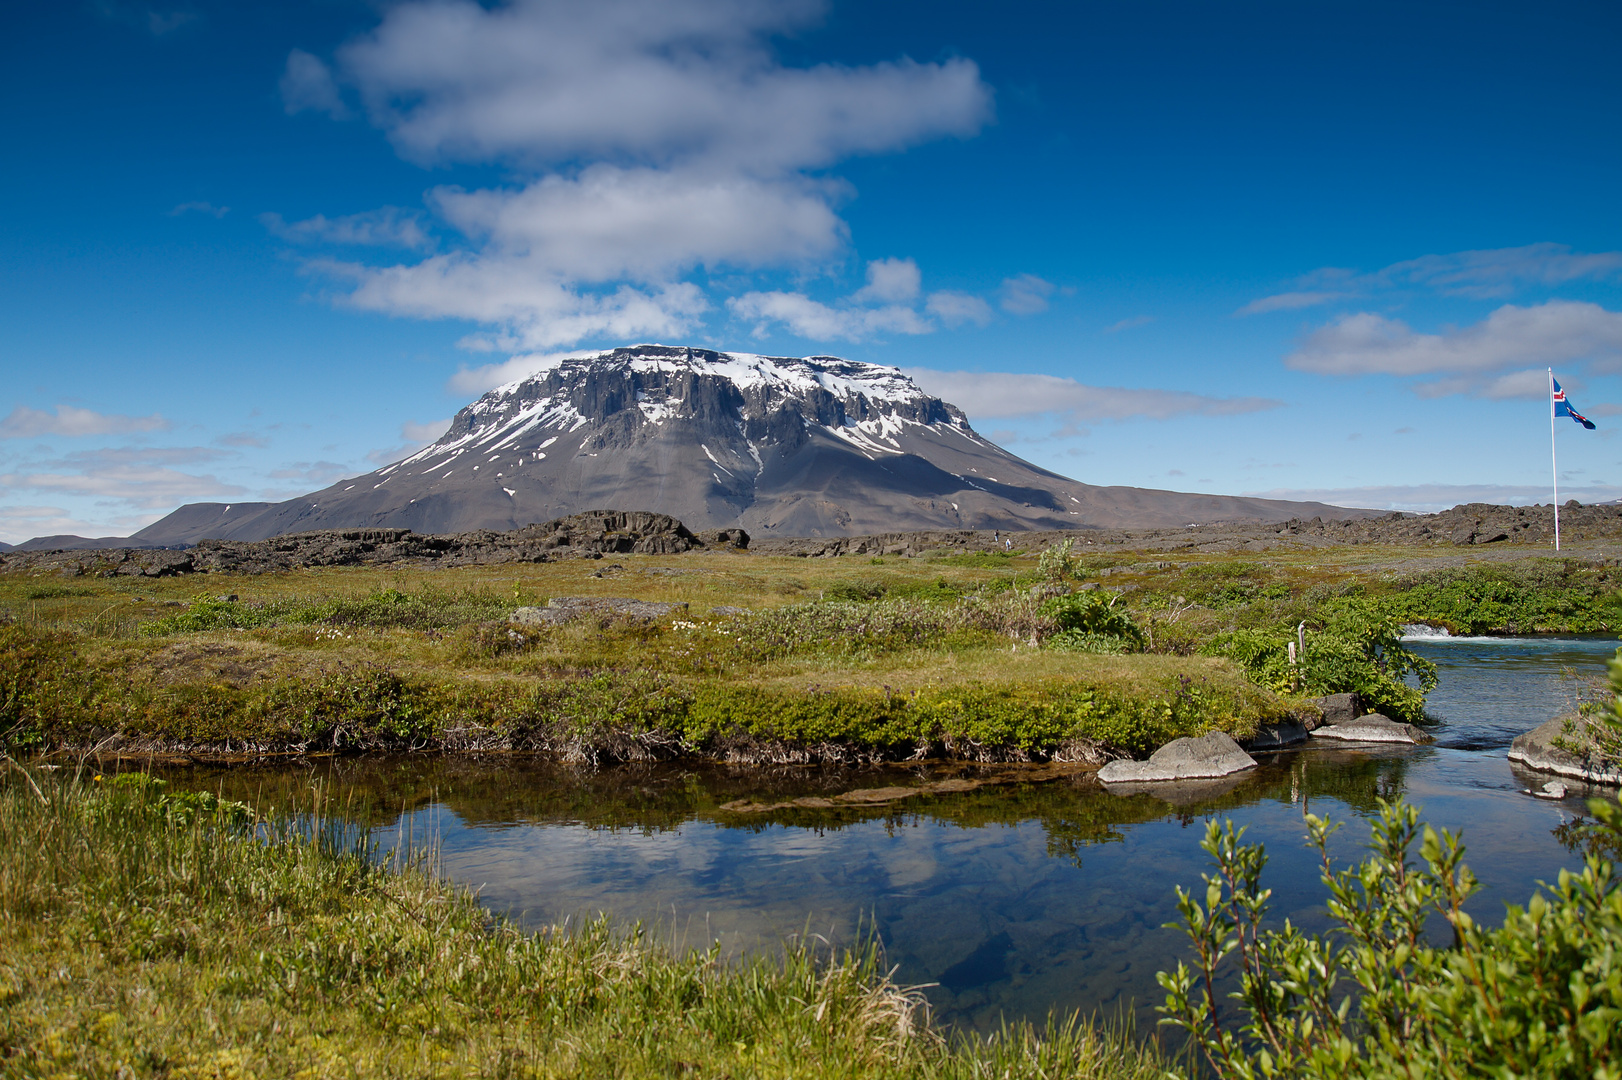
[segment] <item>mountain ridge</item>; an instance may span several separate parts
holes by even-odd
[[[828,356],[773,357],[678,346],[640,345],[550,358],[529,375],[495,388],[460,410],[442,437],[407,458],[304,496],[277,503],[189,504],[128,538],[137,544],[167,547],[206,539],[257,540],[290,533],[339,528],[405,528],[435,534],[482,529],[505,531],[595,508],[614,507],[668,514],[695,529],[743,527],[756,536],[843,536],[939,529],[1029,530],[1169,527],[1243,520],[1280,521],[1298,517],[1355,518],[1377,513],[1323,504],[1085,484],[1024,461],[976,433],[960,408],[926,393],[896,368]]]

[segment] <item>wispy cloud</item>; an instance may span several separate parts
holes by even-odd
[[[15,472],[0,474],[0,488],[99,497],[145,509],[167,508],[178,502],[190,499],[243,494],[248,490],[238,485],[223,482],[212,476],[198,476],[161,466],[137,464],[106,464],[87,472]]]
[[[1055,415],[1071,423],[1135,418],[1166,419],[1181,415],[1227,416],[1251,413],[1282,407],[1283,401],[1256,397],[1218,398],[1181,391],[1090,386],[1068,378],[1039,374],[985,373],[909,368],[902,370],[929,393],[960,406],[973,418],[1010,418]]]
[[[286,222],[281,215],[274,213],[260,214],[259,221],[275,236],[294,243],[318,243],[345,246],[381,246],[414,249],[428,249],[434,246],[433,238],[423,228],[420,214],[395,207],[384,207],[376,210],[334,218],[319,215],[296,222]]]
[[[1026,273],[1004,280],[1000,288],[1000,306],[1005,312],[1020,316],[1030,316],[1046,311],[1049,306],[1049,299],[1057,289],[1053,284],[1033,274]]]
[[[1235,314],[1242,316],[1267,313],[1284,310],[1296,310],[1324,304],[1359,294],[1337,291],[1293,291],[1265,297],[1253,301],[1240,308]]]
[[[220,207],[205,201],[192,201],[179,204],[167,212],[168,216],[176,217],[191,213],[197,213],[220,219],[229,213],[230,207]]]
[[[0,422],[0,439],[58,436],[76,437],[147,432],[165,430],[171,426],[170,421],[158,414],[142,417],[113,414],[103,414],[69,405],[59,405],[54,414],[19,405]]]
[[[1295,289],[1259,298],[1241,307],[1235,314],[1242,316],[1298,309],[1343,300],[1369,297],[1394,290],[1415,289],[1475,299],[1506,298],[1528,286],[1553,286],[1579,280],[1612,280],[1622,278],[1622,252],[1579,253],[1567,245],[1545,242],[1514,248],[1476,250],[1430,255],[1398,262],[1367,274],[1342,268],[1322,268],[1297,280]]]
[[[1148,325],[1155,320],[1152,316],[1144,315],[1121,320],[1105,328],[1103,332],[1109,334],[1118,333]]]
[[[924,309],[950,328],[968,324],[987,326],[995,317],[992,307],[981,297],[955,290],[943,290],[930,293]]]

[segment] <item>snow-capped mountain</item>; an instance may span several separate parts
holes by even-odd
[[[523,379],[492,390],[459,412],[444,435],[411,457],[304,497],[277,504],[193,504],[136,535],[157,542],[192,542],[205,536],[247,540],[321,528],[384,526],[438,533],[513,528],[591,509],[638,509],[671,514],[695,530],[741,525],[755,535],[824,536],[942,528],[1026,529],[1178,526],[1198,522],[1356,514],[1321,505],[1087,485],[1038,468],[977,435],[960,409],[927,394],[895,368],[823,356],[782,358],[653,344],[560,358]]]

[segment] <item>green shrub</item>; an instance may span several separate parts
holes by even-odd
[[[1398,591],[1381,598],[1381,608],[1400,622],[1434,622],[1458,634],[1592,633],[1622,629],[1622,599],[1608,570],[1561,560],[1539,560],[1526,565],[1450,568],[1399,580]]]
[[[1243,830],[1210,822],[1203,845],[1216,864],[1216,873],[1205,876],[1204,903],[1179,887],[1178,904],[1197,959],[1157,976],[1167,993],[1164,1021],[1187,1030],[1216,1076],[1229,1077],[1604,1077],[1622,1076],[1622,897],[1611,861],[1590,853],[1580,874],[1562,870],[1556,885],[1534,896],[1524,908],[1510,905],[1502,928],[1484,930],[1462,907],[1477,888],[1457,836],[1419,827],[1417,810],[1402,803],[1382,803],[1370,845],[1373,855],[1358,866],[1335,872],[1326,849],[1332,826],[1311,814],[1305,816],[1309,838],[1319,851],[1334,931],[1308,936],[1286,921],[1281,930],[1264,930],[1270,892],[1259,885],[1266,858],[1262,846],[1242,844]],[[1622,837],[1622,806],[1594,799],[1588,806],[1613,845]],[[1215,986],[1236,966],[1241,1020],[1226,1016]],[[1425,923],[1433,911],[1451,924],[1453,946],[1436,948],[1426,936]],[[1412,866],[1410,852],[1417,837],[1424,866]]]
[[[1314,626],[1304,636],[1305,646],[1293,667],[1288,661],[1289,644],[1296,639],[1293,627],[1277,627],[1271,630],[1238,629],[1213,636],[1200,651],[1227,657],[1242,666],[1253,680],[1275,692],[1317,695],[1356,692],[1370,709],[1409,723],[1424,722],[1424,695],[1436,685],[1435,665],[1407,649],[1401,642],[1401,627],[1393,616],[1382,613],[1374,602],[1358,597],[1343,597],[1320,606]],[[1404,682],[1410,676],[1419,682],[1418,688]]]
[[[1095,652],[1121,652],[1141,650],[1144,643],[1144,635],[1123,605],[1118,605],[1118,594],[1099,589],[1072,593],[1047,600],[1041,608],[1043,614],[1054,620],[1058,631],[1047,643],[1052,647]]]

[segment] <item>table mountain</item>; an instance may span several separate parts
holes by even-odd
[[[1025,462],[975,433],[960,408],[928,395],[898,369],[826,356],[783,358],[650,344],[555,360],[529,377],[492,390],[459,412],[443,437],[409,458],[285,503],[189,504],[131,538],[149,544],[193,543],[205,537],[248,541],[309,530],[364,527],[407,528],[423,534],[507,529],[594,509],[636,509],[672,515],[694,530],[741,526],[756,536],[833,536],[930,529],[1154,528],[1220,521],[1357,517],[1365,512],[1315,504],[1084,484]]]

